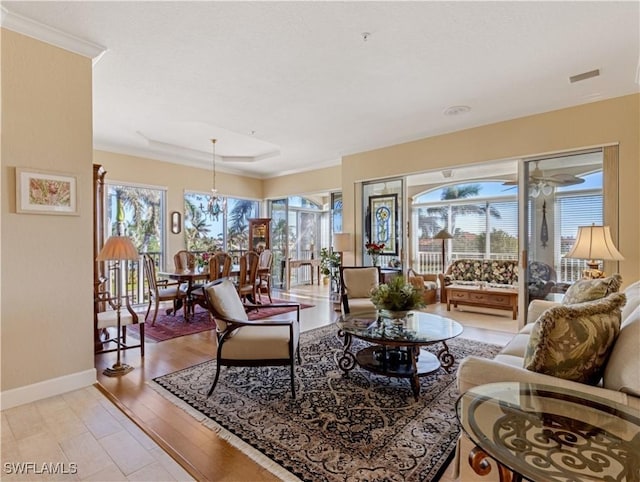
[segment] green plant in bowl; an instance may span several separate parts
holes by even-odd
[[[371,291],[370,299],[377,309],[388,313],[399,312],[407,312],[425,306],[424,300],[422,294],[413,286],[405,281],[402,276],[396,276],[386,283],[378,286]]]

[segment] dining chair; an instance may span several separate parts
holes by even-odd
[[[256,284],[257,282],[256,290],[258,297],[258,302],[262,304],[262,294],[267,294],[270,303],[272,303],[271,288],[271,272],[273,257],[272,251],[269,249],[264,249],[259,256],[258,270]]]
[[[242,301],[246,303],[248,301],[255,304],[257,301],[257,294],[256,283],[259,260],[259,256],[257,252],[253,251],[249,251],[240,258],[240,267],[237,285],[237,291]]]
[[[218,252],[209,257],[209,262],[208,281],[213,281],[222,278],[226,278],[230,275],[232,264],[232,258],[227,252]],[[206,298],[204,292],[203,285],[191,291],[191,307],[193,312],[196,304],[206,308]]]
[[[111,293],[105,286],[108,281],[108,278],[103,278],[94,292],[94,319],[95,341],[94,346],[96,354],[117,351],[119,343],[121,350],[136,348],[140,348],[141,356],[144,357],[144,329],[145,325],[144,321],[140,322],[137,314],[133,309],[130,303],[129,289],[126,289],[122,298],[124,298],[124,304],[114,296]],[[127,326],[138,324],[140,333],[139,343],[127,344]],[[117,328],[118,304],[120,304],[120,319],[121,331],[119,334]],[[116,334],[112,335],[108,328],[114,328]],[[110,343],[114,343],[114,346],[109,346]]]
[[[229,277],[231,271],[232,263],[232,258],[229,253],[220,251],[213,254],[209,261],[209,280],[212,281],[224,277]]]
[[[195,254],[187,250],[179,250],[174,256],[174,261],[175,269],[179,271],[189,270],[193,270],[195,268],[196,260]]]
[[[151,326],[155,326],[160,301],[173,301],[173,315],[181,308],[186,309],[186,290],[180,282],[171,282],[168,280],[157,279],[154,259],[146,253],[143,258],[144,270],[147,280],[149,300],[149,304],[145,317],[146,322],[153,302],[155,304],[154,313]]]
[[[295,320],[262,320],[250,321],[241,299],[232,282],[227,279],[220,279],[206,284],[204,290],[210,314],[216,325],[216,364],[214,380],[208,394],[212,395],[218,381],[221,367],[238,366],[248,367],[263,366],[290,366],[291,395],[295,400],[295,357],[301,363],[299,343],[300,333],[300,305],[295,303],[277,304],[271,306],[293,306],[297,308]]]
[[[342,305],[344,314],[367,311],[370,312],[376,310],[375,305],[371,302],[370,295],[372,289],[378,286],[381,282],[381,274],[379,266],[342,266],[340,269],[341,291]]]

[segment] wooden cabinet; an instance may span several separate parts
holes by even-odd
[[[253,218],[249,220],[249,249],[255,251],[259,252],[265,249],[270,249],[270,224],[271,218]]]
[[[389,268],[381,268],[380,271],[381,282],[386,284],[387,283],[391,281],[394,277],[399,276],[403,276],[403,273],[401,269]]]

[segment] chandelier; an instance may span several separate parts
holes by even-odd
[[[216,155],[215,153],[216,139],[211,139],[213,148],[212,165],[212,183],[211,196],[208,203],[207,212],[211,217],[213,219],[218,220],[220,214],[224,212],[226,208],[226,198],[219,196],[216,187]]]

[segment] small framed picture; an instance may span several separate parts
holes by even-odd
[[[20,168],[16,168],[16,213],[60,215],[78,215],[77,198],[77,177],[71,174]]]

